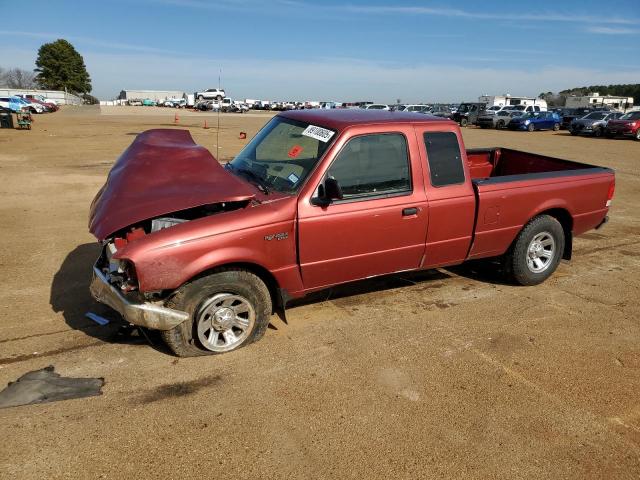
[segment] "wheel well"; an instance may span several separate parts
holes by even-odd
[[[265,268],[259,265],[251,263],[231,263],[217,266],[203,271],[188,281],[189,282],[221,271],[233,269],[239,269],[251,272],[260,278],[266,285],[271,297],[272,305],[272,309],[275,311],[282,306],[283,302],[282,294],[277,281],[273,275]]]
[[[559,221],[563,229],[565,237],[565,245],[562,259],[570,260],[572,255],[572,241],[573,219],[570,213],[566,209],[560,208],[554,208],[539,213],[537,216],[542,215],[548,215]]]

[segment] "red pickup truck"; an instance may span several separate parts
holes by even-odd
[[[453,121],[413,113],[355,110],[311,110],[284,112],[272,118],[232,161],[222,166],[184,130],[158,129],[141,133],[114,165],[105,184],[92,202],[89,229],[103,243],[103,251],[94,268],[91,290],[94,297],[119,312],[129,323],[161,331],[166,342],[178,356],[226,352],[255,341],[264,334],[271,314],[294,298],[341,283],[396,272],[455,265],[470,259],[498,257],[512,280],[523,285],[536,285],[552,275],[561,258],[570,259],[573,237],[605,223],[615,186],[613,170],[504,148],[465,149],[459,127]]]

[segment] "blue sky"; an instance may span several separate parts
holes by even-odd
[[[482,94],[532,95],[581,85],[640,82],[640,0],[603,1],[471,1],[367,0],[350,2],[301,0],[194,0],[28,1],[0,0],[6,21],[0,26],[0,66],[33,69],[38,46],[59,37],[69,40],[83,56],[92,78],[94,95],[102,99],[115,98],[121,89],[165,89],[189,91],[217,86],[220,68],[226,93],[235,98],[354,101],[358,100],[418,102],[471,100]]]

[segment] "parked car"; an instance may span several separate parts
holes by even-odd
[[[561,118],[561,129],[570,129],[571,124],[575,119],[584,117],[586,115],[594,111],[595,110],[591,108],[586,107],[582,108],[565,108],[558,114]]]
[[[541,112],[539,113],[528,113],[512,118],[506,126],[511,130],[525,130],[531,132],[535,130],[539,130],[552,129],[550,130],[558,131],[560,127],[560,118],[555,112]]]
[[[398,111],[410,112],[423,113],[427,112],[430,108],[429,105],[417,104],[411,104],[407,105],[398,105],[395,110]]]
[[[360,107],[360,108],[368,110],[382,110],[389,111],[390,107],[388,105],[384,104],[368,104],[366,105]]]
[[[170,98],[165,100],[162,104],[162,105],[166,107],[177,108],[184,108],[188,105],[186,99],[182,98],[176,99],[178,98]]]
[[[22,104],[22,109],[27,111],[31,113],[45,113],[45,108],[41,105],[37,103],[33,103],[28,100],[18,96],[15,96],[17,101]]]
[[[37,113],[45,113],[55,111],[57,108],[52,104],[44,102],[36,98],[28,96],[24,94],[19,94],[15,96],[17,96],[29,103],[32,104],[38,105],[41,111]]]
[[[42,95],[36,94],[26,94],[23,96],[27,99],[33,99],[37,100],[45,105],[52,111],[56,111],[60,108],[56,100],[47,98]]]
[[[138,99],[128,99],[126,103],[130,106],[142,106],[142,100]]]
[[[19,97],[9,96],[2,96],[0,99],[0,107],[8,109],[15,113],[16,112],[20,112],[24,108],[24,104],[20,101]]]
[[[450,119],[452,119],[453,115],[453,114],[450,108],[445,105],[440,105],[436,104],[427,112],[425,112],[434,116]]]
[[[611,138],[618,136],[628,136],[640,141],[640,111],[632,111],[623,115],[618,119],[609,121],[605,130],[606,137]]]
[[[510,121],[514,118],[523,115],[523,113],[519,111],[501,110],[496,113],[492,114],[485,114],[478,117],[477,125],[482,128],[493,128],[497,129],[506,128]]]
[[[620,112],[604,111],[594,111],[581,118],[573,120],[570,126],[570,133],[575,136],[580,134],[598,137],[603,135],[608,122],[609,121],[618,119],[624,114]]]
[[[214,89],[207,89],[203,91],[199,92],[195,92],[195,98],[199,100],[215,100],[219,101],[226,97],[224,89],[212,88]]]
[[[475,125],[479,117],[485,113],[486,109],[486,104],[482,103],[471,103],[465,102],[460,104],[457,110],[453,115],[452,119],[460,125],[460,126],[465,127],[469,124]]]
[[[157,104],[156,100],[148,99],[149,98],[142,100],[142,106],[156,106]]]
[[[465,149],[459,126],[448,120],[400,112],[335,110],[284,111],[270,120],[231,162],[223,166],[205,149],[195,144],[188,130],[158,129],[141,133],[117,161],[91,205],[89,227],[103,247],[95,266],[90,288],[94,298],[119,312],[129,323],[158,330],[175,355],[185,356],[229,352],[259,339],[267,329],[272,312],[284,308],[289,300],[338,284],[395,272],[455,265],[471,259],[498,258],[510,280],[523,285],[540,284],[554,272],[562,258],[570,259],[574,237],[605,224],[616,181],[613,170],[504,148]]]

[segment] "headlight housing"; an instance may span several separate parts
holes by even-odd
[[[530,120],[525,120],[524,125],[528,125],[532,122]]]

